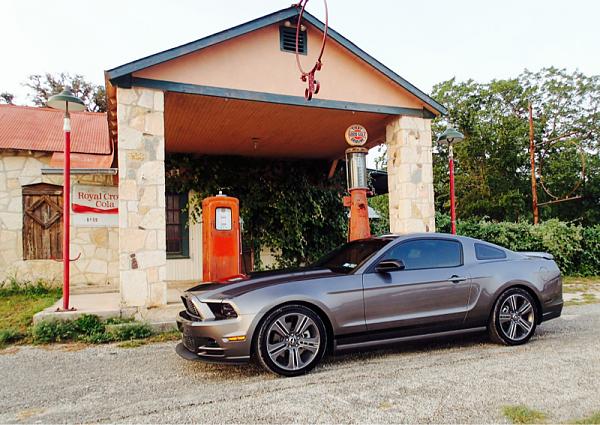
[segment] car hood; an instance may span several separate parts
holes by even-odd
[[[241,277],[235,277],[218,282],[202,283],[187,290],[186,293],[196,296],[201,299],[230,299],[244,294],[248,292],[270,286],[302,281],[318,279],[335,276],[341,276],[344,274],[336,273],[329,269],[322,269],[304,268],[302,269],[292,269],[258,272],[254,272],[249,275]]]

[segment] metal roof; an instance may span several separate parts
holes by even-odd
[[[183,45],[172,48],[128,63],[106,71],[107,78],[115,85],[119,85],[119,80],[124,79],[128,80],[134,72],[147,68],[214,45],[299,15],[299,8],[292,6],[220,32]],[[446,114],[448,110],[443,106],[393,71],[365,52],[349,40],[329,27],[328,33],[329,37],[403,88],[415,96],[427,105],[439,113]],[[324,25],[321,21],[306,11],[303,16],[305,20],[323,32]]]
[[[0,105],[0,149],[23,150],[51,152],[62,152],[64,148],[63,117],[63,112],[55,109],[8,105]],[[71,138],[71,152],[90,154],[111,154],[112,150],[109,138],[107,118],[105,113],[77,112],[71,112],[72,129]]]

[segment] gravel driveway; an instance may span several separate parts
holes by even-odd
[[[275,422],[280,423],[301,422],[507,422],[501,412],[502,406],[520,404],[546,412],[552,421],[562,421],[588,415],[600,409],[600,304],[566,308],[561,318],[543,324],[529,344],[512,348],[489,344],[483,335],[451,340],[405,344],[390,349],[348,354],[331,358],[309,375],[296,378],[276,378],[255,366],[235,367],[186,362],[173,353],[174,343],[155,344],[132,349],[119,348],[113,345],[81,348],[70,346],[47,349],[27,347],[5,351],[0,356],[0,422],[169,422],[173,423],[194,422]]]

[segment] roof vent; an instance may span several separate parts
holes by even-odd
[[[295,53],[296,49],[296,26],[291,27],[281,26],[280,29],[280,51]],[[298,53],[305,55],[307,54],[307,31],[301,31],[299,35],[298,46]]]

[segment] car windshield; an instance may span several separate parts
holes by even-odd
[[[335,272],[350,273],[358,267],[392,240],[387,239],[370,239],[366,240],[360,240],[347,243],[327,254],[312,265],[313,268],[328,268]]]

